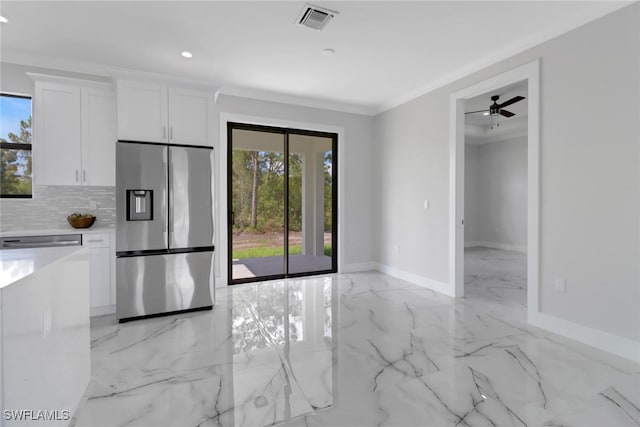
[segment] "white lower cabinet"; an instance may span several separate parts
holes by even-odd
[[[107,314],[115,313],[115,257],[113,241],[114,241],[114,232],[107,232],[105,233],[85,233],[83,236],[83,246],[88,247],[90,254],[90,312],[91,316],[97,316]]]

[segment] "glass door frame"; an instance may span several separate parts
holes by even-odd
[[[232,285],[257,282],[287,278],[304,277],[317,275],[337,273],[338,259],[338,150],[338,134],[329,132],[251,124],[235,122],[227,122],[227,235],[227,266],[228,284]],[[238,279],[233,279],[233,152],[233,130],[243,130],[281,134],[284,138],[284,267],[284,273],[280,274]],[[291,134],[326,138],[331,139],[332,160],[331,165],[332,178],[331,189],[332,216],[331,237],[332,250],[331,269],[297,273],[289,273],[289,153],[289,138]]]

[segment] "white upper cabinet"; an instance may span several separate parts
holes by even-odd
[[[184,145],[192,145],[211,146],[209,119],[212,113],[213,95],[205,90],[197,90],[138,81],[118,80],[117,85],[117,92],[118,140],[124,140],[150,142],[160,142]]]
[[[96,186],[115,186],[115,172],[116,106],[114,91],[94,88],[87,88],[82,90],[82,98],[81,102],[82,110],[82,181],[83,185]]]
[[[118,127],[118,140],[125,140],[155,142],[166,142],[168,137],[168,121],[167,88],[161,85],[127,81],[117,81]]]
[[[209,132],[208,119],[211,113],[210,108],[210,95],[199,91],[170,88],[168,92],[169,108],[169,142],[177,144],[196,145],[209,145]]]
[[[34,99],[34,176],[39,184],[50,185],[81,185],[81,137],[80,88],[68,85],[50,83],[36,84],[36,93]]]
[[[34,179],[38,185],[62,185],[115,186],[115,170],[116,114],[115,95],[109,84],[33,74],[29,74],[35,81],[34,110]]]

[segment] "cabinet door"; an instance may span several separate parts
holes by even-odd
[[[205,92],[183,89],[170,88],[168,100],[169,104],[169,132],[170,142],[176,144],[210,146],[209,135],[209,119],[212,102],[212,95]]]
[[[116,241],[116,235],[113,231],[110,234],[109,258],[110,268],[110,285],[109,283],[110,291],[110,304],[115,306],[116,302],[116,259],[115,255]]]
[[[168,142],[168,128],[167,91],[165,86],[146,83],[123,81],[117,81],[117,117],[118,129],[117,134],[119,140],[124,140],[154,142]]]
[[[82,88],[82,185],[97,186],[115,186],[115,154],[116,132],[116,113],[115,96],[112,91],[92,88]]]
[[[75,86],[47,83],[37,83],[35,103],[36,107],[34,121],[36,128],[34,139],[34,159],[38,166],[34,174],[38,183],[42,185],[81,185],[81,138],[80,115],[80,88]]]
[[[111,293],[110,284],[111,286],[110,249],[107,247],[92,247],[90,250],[90,304],[91,308],[108,306],[111,305]]]

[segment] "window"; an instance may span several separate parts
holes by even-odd
[[[0,198],[32,198],[32,106],[31,97],[27,96],[0,93]]]

